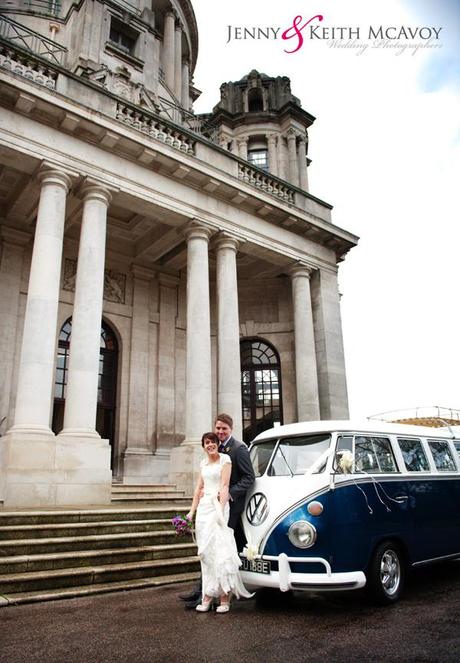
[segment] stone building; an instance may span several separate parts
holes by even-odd
[[[289,79],[251,72],[240,81],[223,84],[220,101],[210,114],[194,115],[193,103],[200,93],[193,85],[199,34],[191,0],[0,0],[0,421],[0,499],[8,506],[103,503],[109,500],[112,479],[128,483],[175,482],[190,491],[202,432],[211,428],[214,413],[225,410],[234,416],[236,433],[248,440],[257,432],[274,424],[306,419],[347,418],[348,410],[336,266],[358,238],[331,223],[331,205],[315,197],[308,189],[308,131],[314,120],[291,92]]]

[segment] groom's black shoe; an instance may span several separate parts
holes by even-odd
[[[179,594],[179,599],[180,599],[187,602],[193,602],[199,600],[201,597],[201,592],[200,592],[193,591],[186,594]]]
[[[187,601],[184,603],[185,609],[196,609],[196,606],[200,604],[201,602],[201,595],[200,597],[196,599],[191,601]]]

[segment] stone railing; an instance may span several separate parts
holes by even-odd
[[[295,204],[294,189],[272,177],[253,168],[249,165],[239,163],[238,176],[239,179],[260,189],[265,192],[277,197],[290,204]]]
[[[23,50],[30,52],[58,65],[63,65],[67,49],[63,46],[25,27],[4,15],[0,15],[0,37]]]
[[[176,149],[187,154],[195,154],[195,141],[189,136],[180,130],[169,125],[150,114],[118,102],[117,107],[116,119],[129,126]]]
[[[159,96],[157,100],[159,113],[176,124],[181,126],[216,143],[217,143],[217,134],[216,130],[200,117],[182,107],[178,106],[167,100]]]
[[[36,14],[40,14],[57,17],[60,13],[61,7],[61,0],[4,0],[1,3],[3,9],[12,11],[16,10],[21,11],[31,11]]]
[[[56,89],[57,72],[47,66],[43,63],[25,55],[19,53],[0,44],[0,67],[13,73],[19,75],[36,83],[45,86],[50,89]]]

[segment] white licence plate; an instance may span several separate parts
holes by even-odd
[[[242,566],[242,570],[251,572],[255,573],[266,574],[270,574],[271,570],[271,565],[270,561],[266,560],[249,560],[241,556]]]

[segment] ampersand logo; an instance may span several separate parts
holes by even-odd
[[[282,40],[288,40],[297,38],[297,43],[294,49],[290,50],[284,49],[285,52],[291,54],[296,52],[302,47],[304,40],[302,32],[310,23],[316,19],[323,22],[323,15],[317,15],[312,17],[308,20],[302,25],[300,25],[303,20],[303,16],[297,15],[294,19],[292,25],[288,28],[282,33]]]

